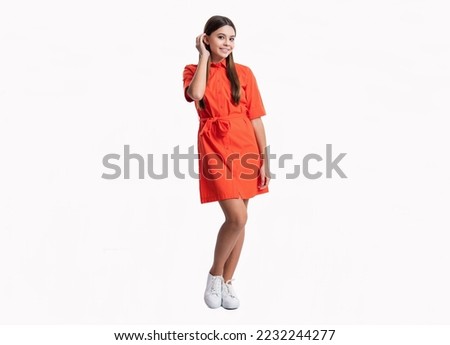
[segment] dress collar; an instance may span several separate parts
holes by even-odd
[[[211,68],[212,67],[225,67],[227,66],[226,59],[227,58],[225,58],[220,61],[215,63],[213,62],[210,63]]]

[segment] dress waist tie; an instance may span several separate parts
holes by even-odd
[[[212,128],[214,128],[215,134],[221,137],[225,137],[231,127],[230,119],[244,118],[247,115],[243,114],[238,114],[240,115],[235,115],[223,117],[216,117],[200,118],[200,121],[203,125],[199,133],[201,135],[209,134]]]

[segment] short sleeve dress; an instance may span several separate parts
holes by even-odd
[[[209,74],[203,100],[205,106],[202,110],[199,106],[199,102],[195,102],[196,108],[199,118],[198,142],[200,203],[204,203],[233,198],[247,199],[269,191],[268,187],[258,189],[259,177],[259,171],[262,162],[256,137],[251,120],[266,115],[265,110],[255,78],[249,67],[235,63],[236,69],[241,86],[241,91],[240,103],[236,105],[232,102],[231,85],[226,73],[227,62],[225,58],[219,62],[210,64]],[[183,73],[184,96],[189,103],[193,101],[186,92],[198,65],[191,64],[185,66]]]

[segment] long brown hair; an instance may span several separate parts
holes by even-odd
[[[230,81],[231,87],[231,91],[232,99],[235,104],[239,104],[240,100],[240,83],[233,58],[232,51],[226,58],[227,65],[226,70],[227,76]],[[204,27],[204,32],[208,35],[220,28],[227,25],[231,26],[236,33],[236,29],[232,21],[228,18],[223,16],[215,15],[208,19]],[[209,74],[209,67],[211,59],[211,55],[208,60],[206,80],[208,80]],[[205,107],[204,102],[202,98],[199,102],[200,109]],[[210,51],[209,45],[206,45],[206,49]]]

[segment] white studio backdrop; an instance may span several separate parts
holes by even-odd
[[[1,149],[0,192],[0,324],[450,324],[449,234],[448,203],[448,136],[450,53],[448,12],[444,1],[160,1],[91,1],[5,1],[0,6],[0,145]],[[197,178],[176,178],[170,156],[178,145],[181,154],[197,143],[198,118],[193,105],[183,100],[182,73],[185,64],[197,63],[195,40],[207,19],[216,13],[230,17],[237,27],[235,61],[251,67],[257,79],[267,112],[263,120],[272,154],[293,154],[283,167],[274,159],[269,193],[250,199],[246,241],[234,281],[243,305],[237,311],[210,310],[203,304],[203,292],[216,237],[224,217],[218,203],[200,205]],[[164,153],[169,155],[169,177],[165,179],[139,178],[136,161],[131,163],[131,179],[103,180],[102,173],[110,173],[101,160],[111,152],[123,156],[126,144],[132,153],[155,156],[155,171],[161,171]],[[326,144],[332,144],[333,154],[347,153],[339,165],[348,177],[343,179],[334,172],[332,178],[286,178],[308,153],[320,154],[325,160],[311,164],[310,171],[325,171]],[[184,161],[179,169],[187,175],[188,167]]]

